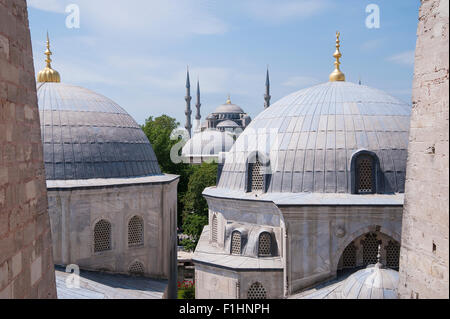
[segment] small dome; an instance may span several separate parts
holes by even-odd
[[[226,102],[226,103],[217,107],[213,113],[213,114],[224,113],[236,113],[241,114],[245,113],[242,108],[232,103],[229,96]]]
[[[397,290],[399,278],[399,274],[397,271],[390,269],[382,268],[380,263],[374,265],[370,265],[366,268],[358,271],[346,279],[342,288],[342,299],[398,299]]]
[[[39,109],[46,176],[47,180],[70,180],[100,178],[122,178],[155,175],[161,174],[155,154],[151,145],[141,128],[128,113],[113,101],[99,94],[81,87],[60,83],[38,83],[37,92]]]
[[[232,128],[241,127],[235,122],[230,120],[226,120],[221,122],[217,125],[217,128]]]
[[[195,133],[191,139],[186,143],[182,150],[182,156],[186,157],[199,156],[209,156],[213,155],[216,156],[221,152],[228,152],[232,146],[234,142],[234,140],[231,134],[227,132],[222,132],[215,130],[210,129],[201,132]]]

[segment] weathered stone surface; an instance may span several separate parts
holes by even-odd
[[[26,4],[26,0],[1,0],[0,5],[0,298],[55,298],[56,294],[52,255],[51,254],[51,240],[45,240],[45,236],[50,236],[50,227],[46,204],[47,200],[45,178],[43,174],[43,159],[33,62]]]
[[[408,155],[405,202],[403,220],[399,291],[400,298],[449,298],[449,292],[449,184],[449,83],[449,2],[445,0],[422,0],[419,14],[418,35],[415,57],[415,66],[413,86],[413,109],[412,113]]]

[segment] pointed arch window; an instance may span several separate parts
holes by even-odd
[[[232,233],[231,244],[231,254],[236,255],[241,255],[242,237],[240,232],[239,231],[235,231]]]
[[[128,224],[128,247],[133,247],[140,246],[144,244],[144,226],[143,219],[139,216],[133,216],[130,220]]]
[[[109,221],[102,219],[95,224],[94,229],[94,252],[99,252],[111,250],[111,224]]]
[[[258,246],[258,256],[263,257],[273,256],[272,255],[272,238],[271,234],[267,232],[264,232],[259,235]]]
[[[383,186],[381,185],[382,179],[378,176],[379,174],[380,166],[378,158],[376,154],[369,151],[363,150],[353,155],[351,163],[352,177],[352,193],[357,194],[373,194],[382,192]]]
[[[262,283],[256,282],[252,284],[248,290],[247,294],[247,298],[250,299],[267,299],[267,292],[263,285],[261,284]]]
[[[265,172],[267,168],[265,163],[264,158],[262,158],[258,152],[254,157],[250,156],[248,161],[247,168],[247,192],[265,192],[270,179],[270,175]]]
[[[218,215],[214,214],[212,219],[211,232],[211,238],[212,242],[217,242],[218,240],[218,223],[217,216]]]

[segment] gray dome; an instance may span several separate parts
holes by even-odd
[[[216,130],[209,129],[201,132],[195,133],[188,141],[182,149],[182,156],[188,157],[197,156],[210,156],[212,155],[217,156],[221,152],[228,152],[232,146],[234,142],[234,140],[231,134],[227,132],[223,132]]]
[[[141,128],[127,112],[108,98],[84,88],[61,83],[39,83],[37,89],[46,176],[47,180],[62,180],[106,178],[133,177],[155,175],[160,175],[161,171],[151,145]]]
[[[232,128],[241,127],[235,122],[230,120],[226,120],[221,122],[217,125],[217,128]]]
[[[231,104],[226,103],[217,107],[214,111],[213,114],[224,113],[245,113],[242,108],[237,105],[233,104],[229,103]]]
[[[218,188],[245,191],[247,159],[257,152],[270,161],[271,173],[267,188],[267,192],[288,192],[351,193],[351,172],[350,165],[353,154],[359,150],[365,150],[375,153],[379,160],[383,188],[382,193],[404,192],[408,137],[411,107],[395,98],[379,90],[348,82],[328,82],[290,94],[272,105],[257,116],[244,131],[227,154]]]
[[[371,265],[364,269],[358,271],[347,278],[343,284],[342,291],[342,295],[343,299],[398,299],[397,290],[399,278],[398,272],[394,270],[382,268],[380,264],[374,264],[376,265]]]

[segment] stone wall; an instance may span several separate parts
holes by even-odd
[[[56,298],[55,280],[52,255],[50,226],[47,211],[47,199],[36,92],[36,88],[27,10],[26,0],[0,0],[0,298]]]
[[[420,8],[415,59],[415,66],[413,86],[413,104],[408,155],[405,203],[403,220],[399,292],[400,298],[449,298],[449,292],[449,154],[449,90],[449,0],[423,0]]]

